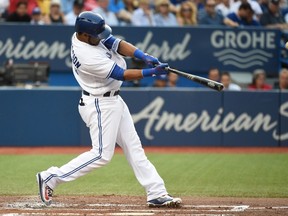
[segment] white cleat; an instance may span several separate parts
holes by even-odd
[[[151,200],[147,202],[148,207],[165,207],[176,208],[181,207],[182,202],[181,198],[174,198],[168,194],[163,196],[162,196],[158,198]]]
[[[40,173],[37,173],[36,177],[37,179],[39,191],[39,194],[42,201],[47,206],[51,205],[52,201],[53,191],[43,180]]]

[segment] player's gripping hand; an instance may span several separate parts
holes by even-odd
[[[167,68],[169,67],[168,63],[160,63],[160,64],[153,68],[143,69],[142,72],[143,77],[157,76],[158,75],[167,74]]]
[[[145,53],[139,49],[138,49],[134,52],[134,56],[139,59],[143,60],[149,67],[153,67],[155,65],[161,64],[157,58],[147,54],[148,53]]]

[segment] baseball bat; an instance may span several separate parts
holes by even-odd
[[[223,84],[209,79],[195,75],[190,74],[182,71],[180,71],[176,69],[168,67],[167,69],[168,71],[179,75],[202,85],[218,91],[222,91],[224,87]]]

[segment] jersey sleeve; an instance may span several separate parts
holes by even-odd
[[[102,41],[105,47],[112,51],[117,52],[119,45],[119,44],[121,41],[121,39],[117,38],[112,35],[111,34],[108,38]]]

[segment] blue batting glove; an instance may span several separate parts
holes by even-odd
[[[157,58],[147,54],[148,53],[145,53],[139,49],[137,49],[136,51],[135,49],[134,56],[137,58],[142,60],[150,67],[154,67],[156,65],[161,64]]]
[[[169,67],[168,63],[160,63],[160,64],[155,67],[156,68],[143,69],[142,72],[143,77],[146,77],[159,75],[166,74],[168,73],[167,68]]]

